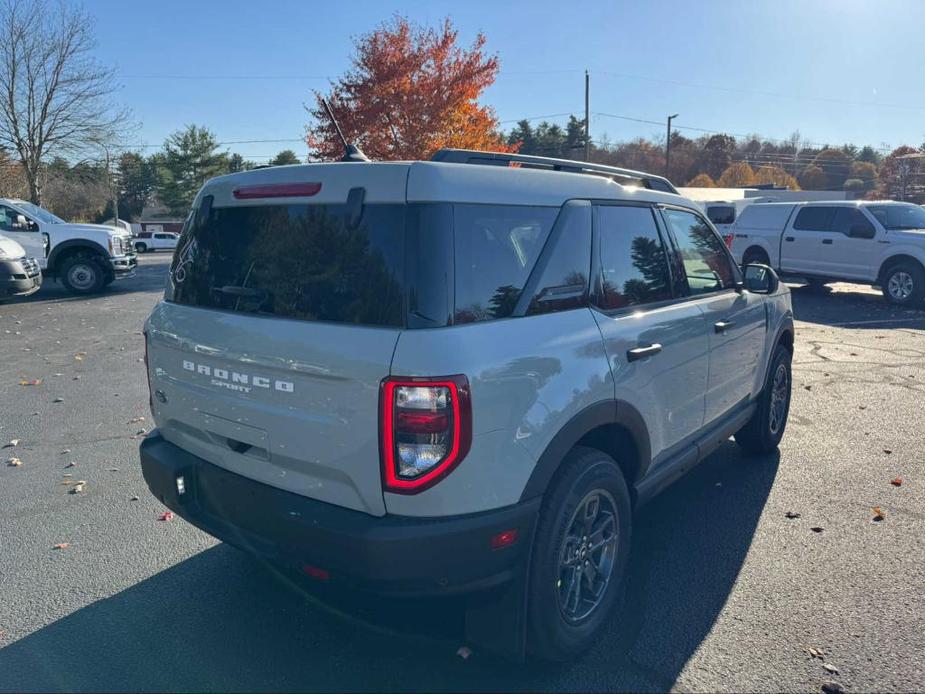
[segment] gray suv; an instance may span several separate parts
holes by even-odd
[[[564,660],[587,649],[617,602],[629,552],[633,511],[734,435],[741,447],[758,454],[773,451],[783,435],[789,407],[793,324],[789,292],[767,266],[738,267],[716,231],[691,201],[658,189],[662,178],[585,164],[572,173],[555,161],[501,154],[468,162],[469,152],[440,152],[437,161],[317,164],[263,169],[214,178],[198,194],[174,257],[166,293],[145,324],[147,367],[155,429],[141,445],[142,472],[153,494],[175,513],[219,539],[302,572],[317,581],[390,596],[468,595],[467,630],[470,641],[509,655]]]

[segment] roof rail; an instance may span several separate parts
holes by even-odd
[[[437,162],[505,166],[516,168],[528,168],[603,176],[609,178],[622,185],[630,185],[679,195],[677,190],[668,179],[653,174],[589,162],[510,153],[445,148],[438,150],[430,159]]]

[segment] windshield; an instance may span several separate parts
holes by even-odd
[[[57,224],[64,224],[66,222],[48,211],[29,202],[18,202],[17,205],[19,207],[25,212],[32,217],[46,223]]]
[[[912,229],[925,229],[925,209],[917,205],[906,203],[875,206],[868,206],[869,210],[879,222],[887,229],[893,230]]]

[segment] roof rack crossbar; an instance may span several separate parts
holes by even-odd
[[[439,162],[489,165],[531,168],[604,176],[616,179],[620,183],[638,181],[643,187],[664,192],[679,194],[676,188],[664,177],[639,171],[590,162],[520,154],[445,148],[438,150],[430,160]]]

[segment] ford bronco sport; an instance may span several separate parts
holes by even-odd
[[[472,642],[512,655],[566,660],[587,650],[618,600],[630,545],[633,511],[732,436],[750,453],[772,452],[784,433],[789,407],[793,324],[789,292],[768,266],[737,267],[722,240],[693,203],[612,169],[583,164],[583,173],[570,173],[532,158],[501,154],[486,163],[450,163],[443,161],[314,164],[258,170],[211,179],[198,194],[173,261],[166,293],[145,324],[147,367],[155,429],[141,445],[141,468],[151,492],[175,513],[224,541],[331,583],[388,595],[468,595],[467,631]]]

